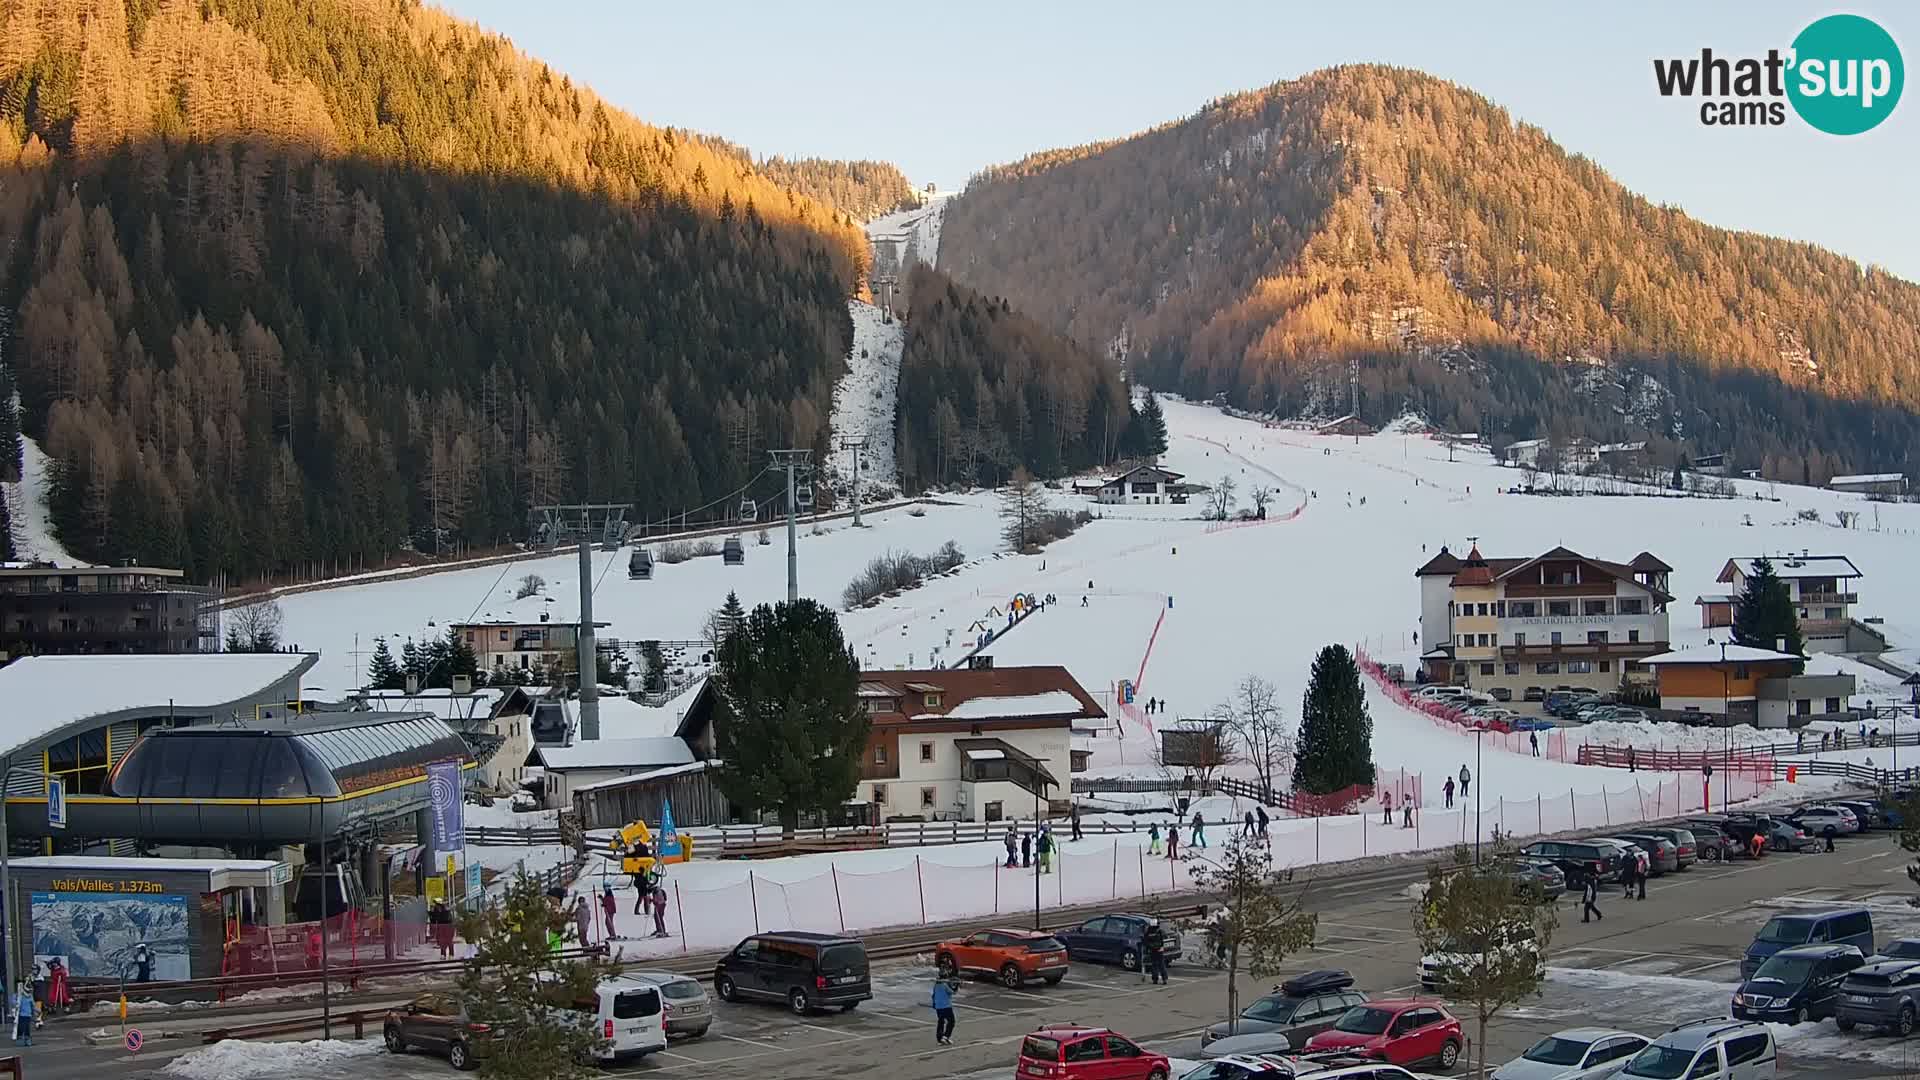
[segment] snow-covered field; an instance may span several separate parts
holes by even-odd
[[[848,302],[855,332],[847,372],[835,387],[830,427],[836,438],[864,434],[869,442],[862,458],[862,490],[871,490],[874,485],[897,490],[894,420],[901,358],[904,345],[904,326],[896,319],[884,318],[881,308],[854,299]],[[837,487],[852,484],[853,451],[836,445],[829,455],[829,468]]]

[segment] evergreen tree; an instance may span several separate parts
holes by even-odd
[[[1168,437],[1166,420],[1156,395],[1149,391],[1138,414],[1142,430],[1140,445],[1140,456],[1156,459],[1168,450]]]
[[[1804,655],[1804,643],[1786,582],[1779,578],[1770,559],[1759,557],[1753,560],[1753,573],[1746,578],[1741,594],[1736,598],[1732,634],[1735,644]],[[1796,674],[1803,667],[1796,664]]]
[[[410,637],[403,645],[400,665],[402,676],[402,689],[405,685],[405,679],[410,676],[414,678],[417,686],[425,687],[429,660],[425,653]]]
[[[475,651],[458,630],[450,627],[446,636],[446,651],[445,670],[436,685],[451,686],[451,677],[457,675],[467,675],[475,686],[484,685]]]
[[[642,680],[642,691],[649,693],[659,693],[665,690],[665,660],[660,644],[657,640],[644,640],[640,646],[641,659],[645,669]]]
[[[389,648],[385,639],[381,638],[377,641],[366,676],[366,685],[368,689],[383,690],[404,689],[404,674]]]
[[[718,695],[714,721],[718,751],[725,764],[715,773],[716,784],[736,806],[776,811],[784,832],[793,833],[803,810],[829,811],[851,797],[856,787],[871,721],[857,703],[858,665],[832,610],[804,597],[796,601],[757,606],[720,647],[714,678]]]
[[[0,496],[0,558],[9,561],[14,560],[17,556],[13,525],[8,501],[4,496]]]
[[[1340,643],[1323,647],[1313,663],[1309,685],[1304,694],[1299,740],[1293,777],[1295,788],[1320,795],[1333,792],[1355,785],[1371,785],[1374,781],[1374,766],[1371,754],[1372,721],[1367,709],[1360,673],[1351,654]]]

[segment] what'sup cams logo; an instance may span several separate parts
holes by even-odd
[[[1849,13],[1824,17],[1803,28],[1786,50],[1769,49],[1764,57],[1727,58],[1703,47],[1698,57],[1653,60],[1655,82],[1662,97],[1700,98],[1699,119],[1706,126],[1780,126],[1787,122],[1787,108],[1817,130],[1834,135],[1856,135],[1876,127],[1890,115],[1900,99],[1904,83],[1904,65],[1897,43],[1881,26],[1869,19]]]

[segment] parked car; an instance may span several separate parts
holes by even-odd
[[[1757,834],[1765,840],[1766,834],[1759,825],[1750,820],[1721,817],[1703,817],[1688,820],[1689,828],[1707,828],[1718,829],[1730,842],[1725,853],[1757,858],[1752,842],[1753,837]],[[1764,855],[1768,845],[1763,843],[1758,854]]]
[[[1013,988],[1035,980],[1054,986],[1065,977],[1069,968],[1067,946],[1057,938],[1044,932],[1016,929],[994,929],[977,932],[965,938],[942,942],[935,948],[935,965],[942,975],[952,976],[961,973],[997,979],[1003,986]]]
[[[1073,1025],[1058,1025],[1038,1029],[1022,1041],[1015,1076],[1037,1080],[1169,1080],[1171,1065],[1166,1056],[1142,1049],[1132,1040],[1104,1028]]]
[[[1619,848],[1614,845],[1584,841],[1538,841],[1521,849],[1521,854],[1548,859],[1561,869],[1571,882],[1586,874],[1597,874],[1601,881],[1616,881],[1624,865]]]
[[[1116,964],[1129,971],[1140,970],[1144,950],[1144,939],[1147,928],[1160,920],[1155,916],[1137,913],[1112,913],[1090,919],[1074,928],[1058,931],[1053,935],[1065,945],[1072,960]],[[1170,961],[1181,956],[1182,946],[1179,932],[1169,923],[1161,923],[1165,942],[1161,953]]]
[[[1637,832],[1669,840],[1675,847],[1675,862],[1678,870],[1685,871],[1702,858],[1700,842],[1693,831],[1685,828],[1660,826],[1642,828]]]
[[[659,987],[664,1001],[664,1030],[668,1036],[685,1035],[697,1038],[705,1035],[713,1022],[713,1011],[709,997],[702,983],[689,976],[661,970],[640,970],[632,974]]]
[[[1807,945],[1778,951],[1764,961],[1753,975],[1745,979],[1733,993],[1731,1013],[1735,1018],[1796,1024],[1833,1015],[1844,977],[1864,964],[1862,952],[1852,945]]]
[[[1542,899],[1552,901],[1564,894],[1567,888],[1566,875],[1552,860],[1521,855],[1501,859],[1493,864],[1492,872],[1512,878],[1516,892],[1531,889],[1537,890]]]
[[[1636,866],[1641,877],[1650,876],[1652,861],[1651,851],[1627,841],[1608,837],[1590,837],[1590,843],[1615,847],[1621,854],[1623,871],[1630,859]]]
[[[1654,876],[1661,876],[1670,872],[1677,872],[1679,868],[1677,846],[1667,838],[1647,833],[1636,832],[1617,835],[1611,838],[1633,843],[1649,853],[1649,873]]]
[[[1685,828],[1695,836],[1697,849],[1701,859],[1708,862],[1720,862],[1743,853],[1740,841],[1717,824],[1692,820]]]
[[[1440,1003],[1416,1000],[1377,1000],[1351,1008],[1329,1029],[1311,1038],[1307,1051],[1332,1050],[1355,1051],[1395,1065],[1408,1066],[1431,1063],[1443,1071],[1451,1070],[1458,1061],[1464,1040],[1460,1023]]]
[[[449,992],[433,991],[418,995],[405,1005],[389,1010],[383,1022],[383,1039],[388,1052],[399,1055],[417,1047],[444,1056],[455,1069],[463,1071],[474,1069],[490,1053],[492,1030],[490,1025],[474,1021],[456,995]]]
[[[1766,847],[1771,850],[1802,851],[1813,850],[1819,843],[1818,838],[1811,832],[1787,820],[1770,815],[1741,813],[1728,816],[1730,821],[1751,820],[1766,836]]]
[[[1836,1025],[1842,1032],[1851,1030],[1857,1025],[1863,1025],[1903,1037],[1910,1035],[1916,1026],[1916,1014],[1920,1012],[1920,962],[1911,958],[1869,963],[1850,972],[1843,981],[1835,1010]]]
[[[590,996],[563,1003],[562,1008],[591,1017],[593,1027],[601,1039],[592,1054],[594,1060],[604,1063],[631,1059],[664,1049],[667,1045],[661,988],[652,982],[633,975],[623,974],[601,980]]]
[[[1628,1032],[1604,1028],[1576,1028],[1554,1033],[1540,1040],[1519,1057],[1502,1065],[1492,1074],[1493,1080],[1602,1080],[1621,1071],[1632,1056],[1648,1045],[1648,1038]]]
[[[757,934],[742,941],[716,964],[714,980],[715,993],[725,1002],[749,999],[784,1001],[795,1015],[805,1015],[817,1009],[834,1005],[847,1012],[872,996],[868,959],[863,942],[856,938],[808,932],[789,931]]]
[[[1871,915],[1866,909],[1853,908],[1821,912],[1777,915],[1768,920],[1745,950],[1740,969],[1743,978],[1752,978],[1766,959],[1781,951],[1802,945],[1851,945],[1864,956],[1874,954],[1874,941]]]
[[[1367,1001],[1365,993],[1351,989],[1355,980],[1345,970],[1322,970],[1307,973],[1284,981],[1273,992],[1250,1003],[1232,1024],[1225,1021],[1214,1023],[1202,1031],[1201,1042],[1203,1051],[1217,1040],[1255,1035],[1280,1036],[1280,1041],[1269,1040],[1263,1052],[1292,1049],[1297,1051],[1313,1035],[1330,1027],[1349,1008]],[[1236,1052],[1230,1048],[1220,1053]]]
[[[1495,687],[1488,690],[1489,695],[1499,702],[1510,702],[1513,698],[1513,693],[1511,689],[1506,687]]]
[[[1871,957],[1880,960],[1903,959],[1920,959],[1920,938],[1899,938],[1887,942]]]
[[[1530,925],[1522,924],[1508,928],[1506,936],[1484,941],[1463,940],[1449,943],[1421,957],[1419,964],[1419,981],[1424,988],[1439,989],[1447,985],[1453,973],[1473,970],[1488,963],[1488,958],[1503,955],[1532,955],[1544,976],[1545,964]]]
[[[1536,686],[1529,686],[1524,689],[1523,696],[1523,700],[1527,702],[1544,702],[1546,695],[1546,689]]]
[[[1844,807],[1853,812],[1862,832],[1887,828],[1887,821],[1879,806],[1871,801],[1861,800],[1833,800],[1832,805]]]
[[[1823,835],[1830,825],[1837,835],[1851,834],[1860,830],[1859,818],[1850,810],[1839,806],[1817,804],[1799,808],[1786,819],[1816,838]]]
[[[1619,1075],[1637,1080],[1772,1080],[1777,1071],[1777,1049],[1770,1031],[1764,1024],[1717,1017],[1683,1023],[1669,1030],[1632,1057]]]
[[[1241,1080],[1268,1077],[1278,1080],[1306,1079],[1317,1080],[1419,1080],[1415,1075],[1395,1066],[1385,1065],[1368,1056],[1328,1052],[1310,1055],[1238,1054],[1208,1061],[1182,1074],[1178,1080]]]

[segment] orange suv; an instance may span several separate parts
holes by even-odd
[[[1043,980],[1048,985],[1057,984],[1068,973],[1069,961],[1065,945],[1049,934],[1037,931],[1010,929],[994,929],[977,932],[964,939],[939,943],[935,951],[936,966],[942,975],[952,976],[962,972],[996,978],[1003,986],[1016,987],[1033,980]]]

